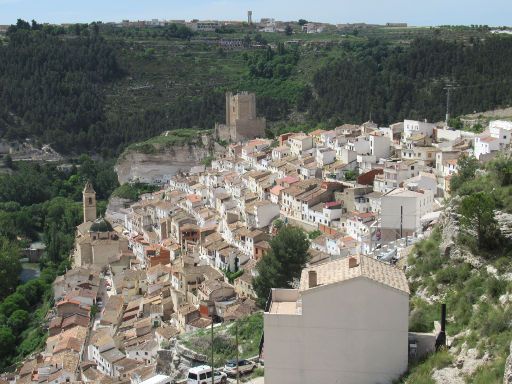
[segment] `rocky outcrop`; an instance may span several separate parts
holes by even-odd
[[[459,354],[455,356],[453,364],[433,372],[432,377],[437,384],[462,384],[466,383],[465,378],[474,374],[478,368],[489,362],[490,358],[487,352],[482,356],[479,356],[478,350],[475,348],[467,348],[467,345],[464,343]]]
[[[458,212],[458,206],[461,198],[455,197],[452,200],[450,205],[446,206],[439,219],[439,223],[442,229],[442,233],[440,247],[441,254],[454,260],[461,260],[470,264],[475,268],[480,268],[483,264],[482,259],[474,255],[467,249],[463,247],[457,246],[457,240],[460,230],[460,216]]]
[[[503,383],[506,384],[512,384],[512,344],[511,342],[510,349],[510,353],[506,361],[505,366],[504,376]]]
[[[512,238],[512,214],[500,211],[495,211],[495,218],[497,222],[500,229],[501,236],[511,242]]]
[[[167,375],[174,379],[185,377],[190,367],[209,363],[208,357],[198,353],[186,347],[177,340],[172,340],[167,349],[162,349],[157,352],[157,372],[163,374]]]
[[[129,181],[137,180],[141,182],[152,183],[163,181],[181,171],[186,172],[190,170],[193,166],[200,165],[202,160],[211,155],[209,148],[202,145],[186,145],[173,146],[154,153],[144,153],[134,150],[128,150],[119,158],[115,167],[118,177],[119,183],[123,184]]]

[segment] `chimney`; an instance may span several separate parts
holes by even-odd
[[[359,264],[357,257],[353,256],[351,257],[349,257],[349,268],[354,268],[358,266]]]
[[[309,288],[313,288],[317,286],[317,272],[313,270],[311,270],[308,272],[308,276]]]

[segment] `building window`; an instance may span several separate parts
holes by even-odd
[[[90,196],[88,199],[88,203],[91,204],[92,204],[92,199]]]

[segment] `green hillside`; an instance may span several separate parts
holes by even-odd
[[[468,383],[499,384],[503,382],[503,373],[512,335],[512,305],[511,301],[512,285],[510,278],[512,270],[512,238],[510,230],[512,223],[506,215],[512,213],[512,158],[503,156],[494,160],[484,167],[473,161],[462,162],[460,174],[452,179],[452,186],[457,191],[452,200],[448,202],[442,219],[429,238],[417,244],[407,261],[407,273],[411,289],[411,313],[409,325],[411,331],[428,332],[433,331],[433,321],[439,319],[440,303],[447,303],[447,336],[453,340],[450,349],[431,356],[425,361],[411,368],[403,383],[426,384],[436,383],[432,377],[434,371],[448,367],[462,358],[468,349],[475,349],[478,368],[467,373],[458,372],[459,379],[463,379]]]
[[[66,28],[19,21],[0,41],[0,137],[11,139],[35,138],[36,142],[52,144],[58,151],[68,154],[97,153],[107,157],[118,155],[127,145],[156,136],[165,131],[185,128],[207,129],[224,120],[224,92],[245,90],[257,93],[258,113],[269,120],[269,136],[289,126],[323,124],[329,128],[343,122],[364,122],[372,115],[375,121],[384,124],[404,117],[438,119],[444,115],[445,94],[444,87],[448,83],[463,87],[453,92],[453,112],[460,114],[512,104],[508,86],[512,79],[511,62],[512,38],[494,36],[484,27],[397,28],[374,27],[331,29],[319,34],[302,34],[298,25],[292,23],[293,34],[259,32],[247,26],[223,28],[217,32],[195,33],[183,26],[172,25],[154,28],[118,28],[104,24],[76,25]],[[241,39],[243,46],[235,50],[220,48],[220,40]],[[502,60],[491,61],[498,51]]]

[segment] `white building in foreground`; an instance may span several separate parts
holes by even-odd
[[[323,383],[362,384],[390,383],[406,371],[408,363],[408,327],[409,291],[405,274],[399,269],[366,256],[354,256],[303,269],[299,289],[272,289],[272,303],[264,315],[264,336],[265,384],[300,384]]]

